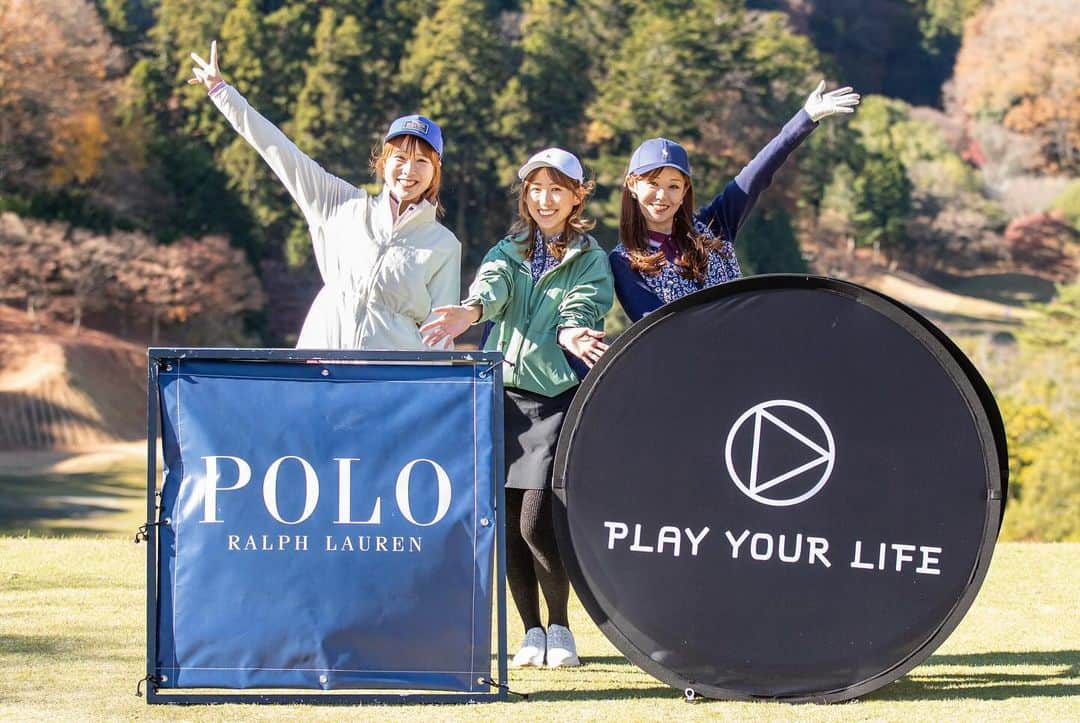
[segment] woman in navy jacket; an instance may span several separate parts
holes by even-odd
[[[689,161],[685,149],[676,142],[659,137],[645,141],[633,152],[624,185],[620,224],[620,242],[609,255],[617,298],[633,322],[664,304],[701,289],[740,277],[741,273],[734,251],[735,235],[761,192],[770,185],[774,174],[797,146],[812,132],[821,118],[840,113],[853,113],[860,97],[848,86],[825,94],[823,80],[798,112],[781,131],[710,203],[694,212],[694,197]]]

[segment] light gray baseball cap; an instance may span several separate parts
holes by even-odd
[[[523,181],[535,170],[545,167],[555,168],[567,176],[580,183],[584,183],[584,174],[582,166],[579,160],[574,154],[557,147],[550,147],[535,154],[518,170],[518,178]]]

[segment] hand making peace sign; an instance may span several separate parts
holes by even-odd
[[[215,85],[223,80],[218,67],[218,58],[216,40],[211,42],[210,53],[210,57],[209,64],[205,61],[197,54],[193,52],[190,55],[191,59],[198,65],[192,68],[194,77],[188,80],[188,84],[194,84],[203,83],[208,91],[212,89]]]

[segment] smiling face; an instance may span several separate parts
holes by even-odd
[[[523,200],[529,215],[546,238],[562,233],[575,207],[583,201],[584,191],[569,179],[547,168],[542,168],[535,171],[525,180],[523,190]]]
[[[689,179],[679,170],[669,167],[663,167],[640,176],[632,176],[627,179],[627,187],[635,198],[639,209],[645,220],[648,230],[668,234],[672,233],[674,218],[682,203],[689,187]]]
[[[404,204],[416,202],[423,196],[436,203],[441,170],[438,156],[432,147],[424,141],[411,135],[404,135],[393,138],[386,142],[376,162],[376,171],[382,176],[391,195],[400,203]]]

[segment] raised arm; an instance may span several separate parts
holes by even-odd
[[[851,114],[861,98],[848,86],[824,94],[825,82],[821,81],[816,89],[811,93],[803,107],[781,130],[739,173],[712,202],[697,212],[698,219],[733,242],[738,230],[759,196],[772,182],[774,175],[792,153],[813,131],[821,119],[836,114]]]
[[[195,53],[190,53],[195,65],[189,84],[202,84],[207,88],[210,98],[234,128],[262,157],[282,182],[303,213],[309,225],[318,225],[325,221],[339,205],[350,199],[362,196],[364,192],[330,173],[302,152],[273,124],[252,108],[242,95],[223,80],[219,69],[216,41],[212,41],[209,63]]]

